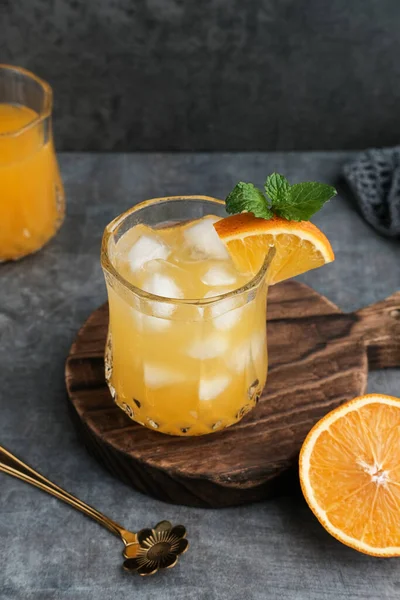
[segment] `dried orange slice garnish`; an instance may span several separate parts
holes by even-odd
[[[356,398],[329,413],[314,426],[303,443],[299,460],[301,485],[306,501],[318,519],[328,532],[343,543],[363,553],[383,557],[400,556],[400,399],[383,395],[371,394]]]
[[[217,233],[226,246],[235,264],[239,270],[255,274],[261,267],[270,247],[275,246],[276,253],[271,265],[269,283],[276,283],[321,266],[334,260],[334,254],[331,246],[325,235],[314,225],[308,221],[290,221],[276,216],[269,220],[254,217],[252,213],[241,213],[223,219],[214,224]]]

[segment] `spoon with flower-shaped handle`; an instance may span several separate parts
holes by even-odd
[[[127,530],[117,523],[53,483],[9,452],[4,447],[0,446],[0,471],[20,479],[64,501],[93,519],[106,528],[116,536],[120,537],[125,546],[123,553],[125,560],[123,566],[125,570],[139,573],[143,576],[156,573],[159,569],[170,568],[176,565],[179,555],[185,552],[188,547],[188,542],[185,537],[187,532],[182,525],[173,526],[167,521],[163,521],[157,524],[153,529],[147,528],[136,533]]]

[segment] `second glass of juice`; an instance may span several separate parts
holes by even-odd
[[[38,250],[52,238],[60,227],[64,217],[64,193],[54,148],[52,129],[52,90],[48,84],[25,69],[6,65],[0,65],[0,261],[15,260]]]
[[[104,233],[101,258],[107,286],[109,305],[109,330],[105,356],[107,381],[114,400],[132,419],[151,429],[168,434],[186,436],[208,434],[225,428],[240,420],[257,402],[267,379],[266,310],[268,257],[255,277],[238,271],[212,225],[226,215],[224,202],[208,197],[191,196],[154,199],[140,204],[118,217],[108,225]]]

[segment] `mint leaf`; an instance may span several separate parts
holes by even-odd
[[[269,207],[269,203],[261,190],[257,188],[251,183],[239,182],[226,198],[226,209],[229,214],[235,214],[245,212],[250,212],[254,214],[254,216],[269,219],[273,217],[273,214]]]
[[[292,220],[296,221],[307,220],[315,213],[330,199],[337,193],[334,187],[328,185],[315,182],[307,182],[291,185],[286,201],[280,201],[277,203],[273,203],[273,209],[274,213],[288,220]]]
[[[272,173],[265,182],[266,198],[262,191],[250,183],[239,182],[226,199],[226,209],[229,214],[233,214],[245,212],[251,212],[257,217],[269,219],[276,215],[289,220],[297,221],[308,220],[316,212],[331,198],[337,193],[334,187],[325,184],[314,182],[308,182],[291,185],[285,177],[278,173]]]
[[[288,195],[291,187],[287,179],[283,176],[277,173],[273,173],[269,176],[268,176],[264,186],[268,197],[272,200],[272,205],[283,203],[287,201]]]

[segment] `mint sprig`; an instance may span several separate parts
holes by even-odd
[[[268,220],[277,215],[288,220],[300,221],[309,219],[315,213],[330,199],[337,194],[335,188],[326,184],[314,182],[307,182],[291,185],[285,177],[276,172],[267,177],[264,187],[265,193],[251,183],[239,182],[226,199],[226,209],[229,214],[234,214],[244,212],[250,212],[254,215]]]
[[[246,211],[247,212],[251,212],[257,217],[268,219],[272,218],[273,214],[262,191],[250,183],[239,182],[232,191],[226,198],[226,209],[229,214],[234,214]]]

